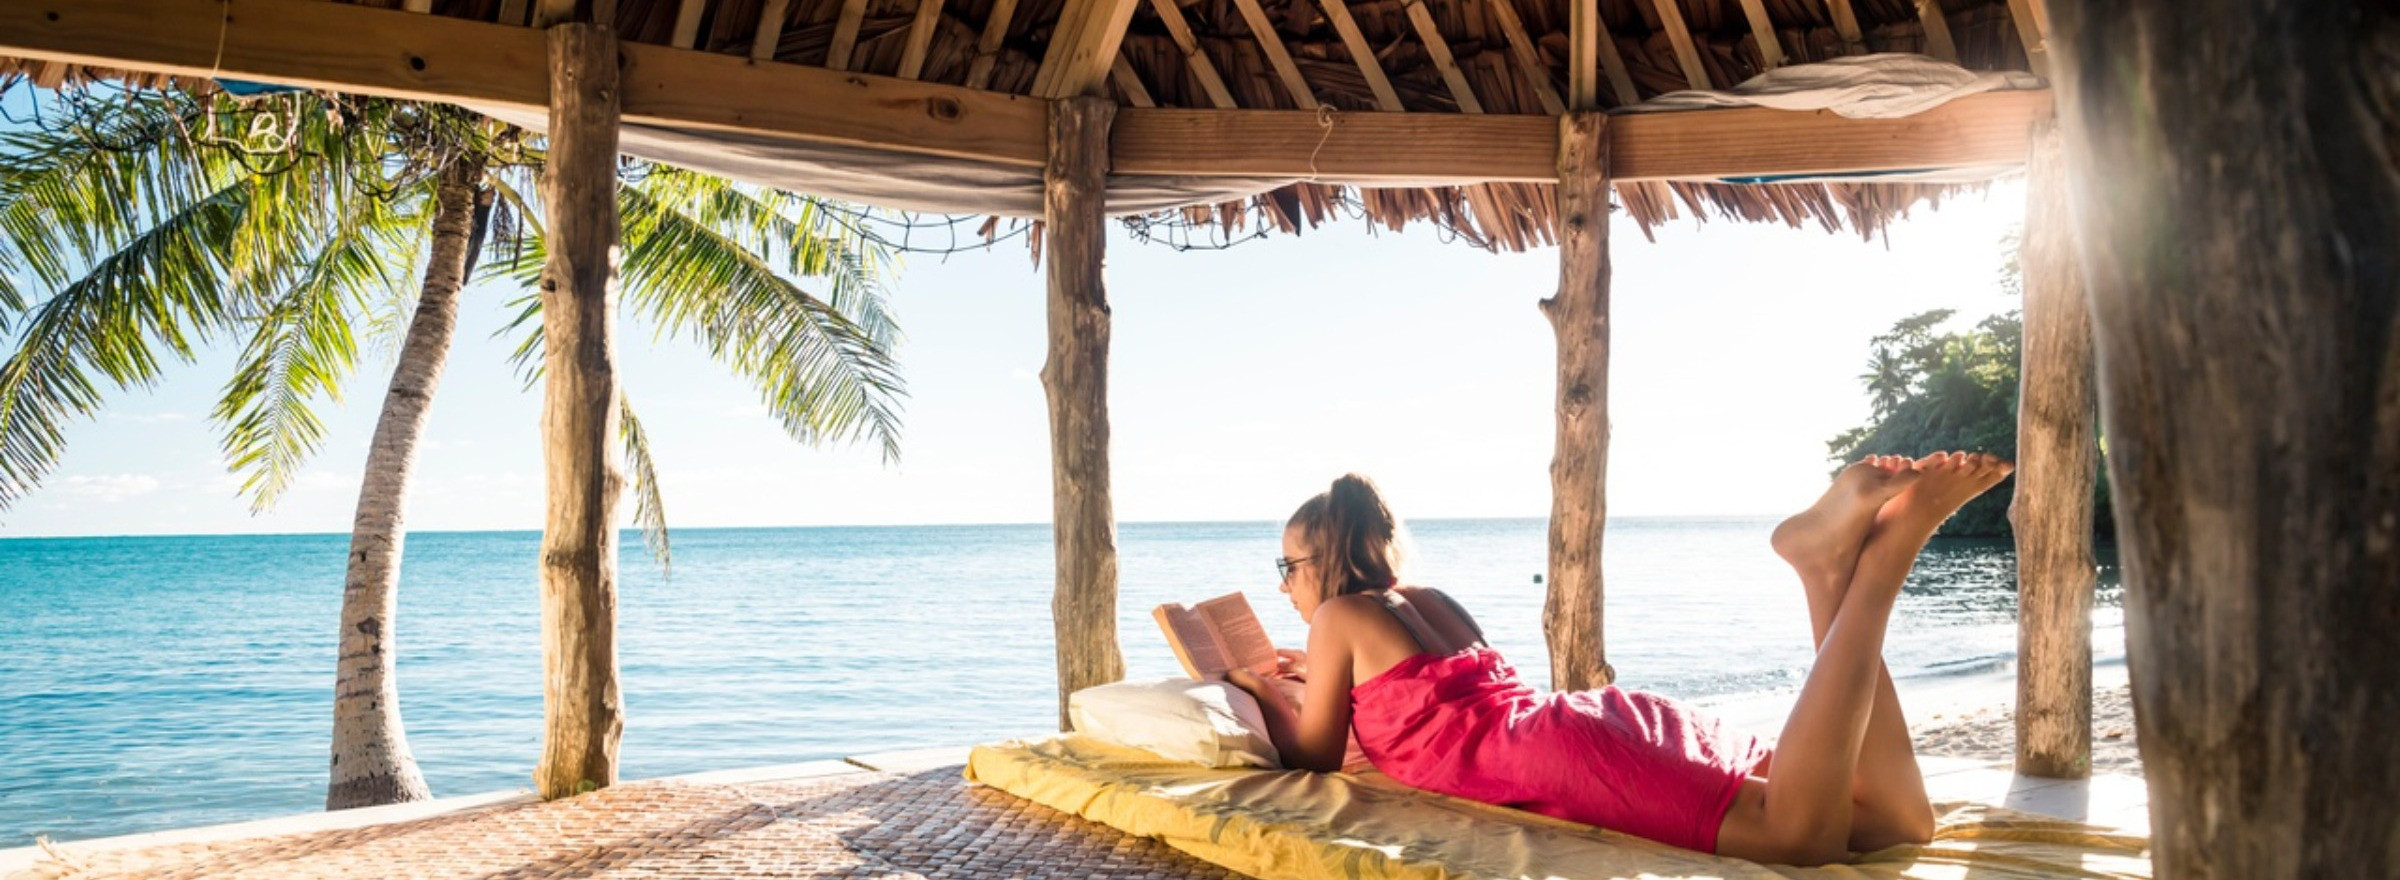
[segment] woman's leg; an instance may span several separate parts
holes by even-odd
[[[1770,776],[1764,783],[1747,783],[1721,826],[1718,852],[1754,860],[1814,864],[1844,858],[1855,823],[1854,799],[1862,746],[1877,696],[1883,639],[1897,595],[1914,560],[1940,523],[1965,502],[1997,482],[2008,467],[1989,456],[1935,456],[1917,464],[1915,484],[1884,506],[1860,552],[1854,573],[1826,628],[1823,642],[1778,745]]]
[[[1930,839],[1934,829],[1934,815],[1898,696],[1886,666],[1878,659],[1875,696],[1860,751],[1853,793],[1855,804],[1850,850],[1867,852],[1902,843],[1921,843]],[[1874,516],[1834,524],[1813,534],[1798,526],[1777,529],[1774,542],[1775,550],[1795,567],[1804,587],[1811,620],[1813,645],[1820,648],[1854,573]],[[1891,473],[1914,464],[1907,457],[1875,456],[1866,461]],[[1821,535],[1832,539],[1813,543],[1807,539]]]

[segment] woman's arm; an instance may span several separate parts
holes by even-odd
[[[1287,768],[1329,772],[1339,770],[1346,752],[1351,714],[1352,658],[1342,621],[1349,615],[1334,610],[1342,603],[1330,603],[1318,610],[1307,650],[1309,667],[1303,706],[1294,708],[1271,682],[1245,669],[1228,672],[1228,680],[1252,694],[1258,701],[1267,724],[1269,736]]]

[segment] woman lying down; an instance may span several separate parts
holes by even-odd
[[[1999,482],[2013,466],[1987,454],[1943,453],[1916,460],[1877,456],[1844,469],[1821,500],[1776,528],[1771,545],[1799,573],[1819,652],[1774,749],[1662,696],[1614,688],[1549,696],[1537,693],[1488,645],[1465,610],[1438,590],[1397,583],[1401,525],[1369,480],[1349,474],[1300,506],[1283,535],[1282,588],[1310,628],[1304,662],[1305,709],[1296,709],[1268,679],[1238,668],[1227,679],[1259,699],[1274,745],[1291,768],[1338,770],[1349,733],[1380,772],[1415,787],[1604,827],[1682,847],[1763,862],[1821,864],[1890,845],[1930,840],[1934,819],[1893,686],[1880,658],[1885,632],[1903,581],[1934,529],[1966,502]]]

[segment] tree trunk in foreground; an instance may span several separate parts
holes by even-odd
[[[1543,624],[1551,657],[1552,689],[1562,692],[1600,688],[1613,682],[1614,670],[1605,660],[1603,622],[1602,545],[1606,516],[1609,272],[1608,238],[1610,217],[1607,116],[1596,112],[1574,112],[1560,118],[1558,213],[1560,285],[1556,294],[1539,305],[1554,328],[1557,342],[1556,444],[1551,470],[1553,506],[1549,527],[1549,584]]]
[[[1111,319],[1102,277],[1105,230],[1103,210],[1109,132],[1117,105],[1105,99],[1073,96],[1051,103],[1049,153],[1045,171],[1045,258],[1047,262],[1048,355],[1041,375],[1047,394],[1053,453],[1056,586],[1053,607],[1059,682],[1060,729],[1067,729],[1066,700],[1077,689],[1122,680],[1124,671],[1116,630],[1118,563],[1110,477],[1106,374]]]
[[[355,514],[342,602],[327,809],[335,810],[429,799],[431,794],[407,745],[397,689],[395,623],[407,496],[418,443],[423,435],[456,329],[459,295],[475,240],[476,190],[484,173],[483,158],[469,154],[454,158],[439,171],[430,253],[416,309],[397,361],[367,457]]]
[[[2057,3],[2059,82],[2100,366],[2104,424],[2126,586],[2127,631],[2140,746],[2149,783],[2157,874],[2166,878],[2385,880],[2400,875],[2400,656],[2400,344],[2400,13],[2388,4],[2220,0]]]
[[[613,348],[619,221],[616,211],[619,99],[616,37],[604,26],[569,22],[548,29],[551,92],[548,167],[542,182],[550,246],[541,281],[545,347],[545,393],[542,423],[548,504],[540,570],[545,668],[546,741],[535,775],[538,793],[547,800],[613,785],[623,715],[614,645],[617,577],[616,505],[624,483],[612,450],[618,436],[618,388]]]
[[[2053,124],[2038,125],[2029,166],[2028,205],[2022,244],[2023,334],[2015,489],[2009,513],[2017,548],[2020,602],[2015,768],[2021,773],[2052,778],[2089,777],[2092,742],[2092,606],[2097,580],[2092,541],[2097,460],[2096,405],[2090,315],[2074,247],[2063,146]]]

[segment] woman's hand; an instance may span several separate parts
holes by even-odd
[[[1297,681],[1306,681],[1307,657],[1305,651],[1297,649],[1277,649],[1278,665],[1277,676]]]
[[[1265,678],[1248,668],[1236,668],[1225,671],[1224,676],[1226,681],[1247,692],[1256,698],[1264,700],[1274,693],[1270,684]]]

